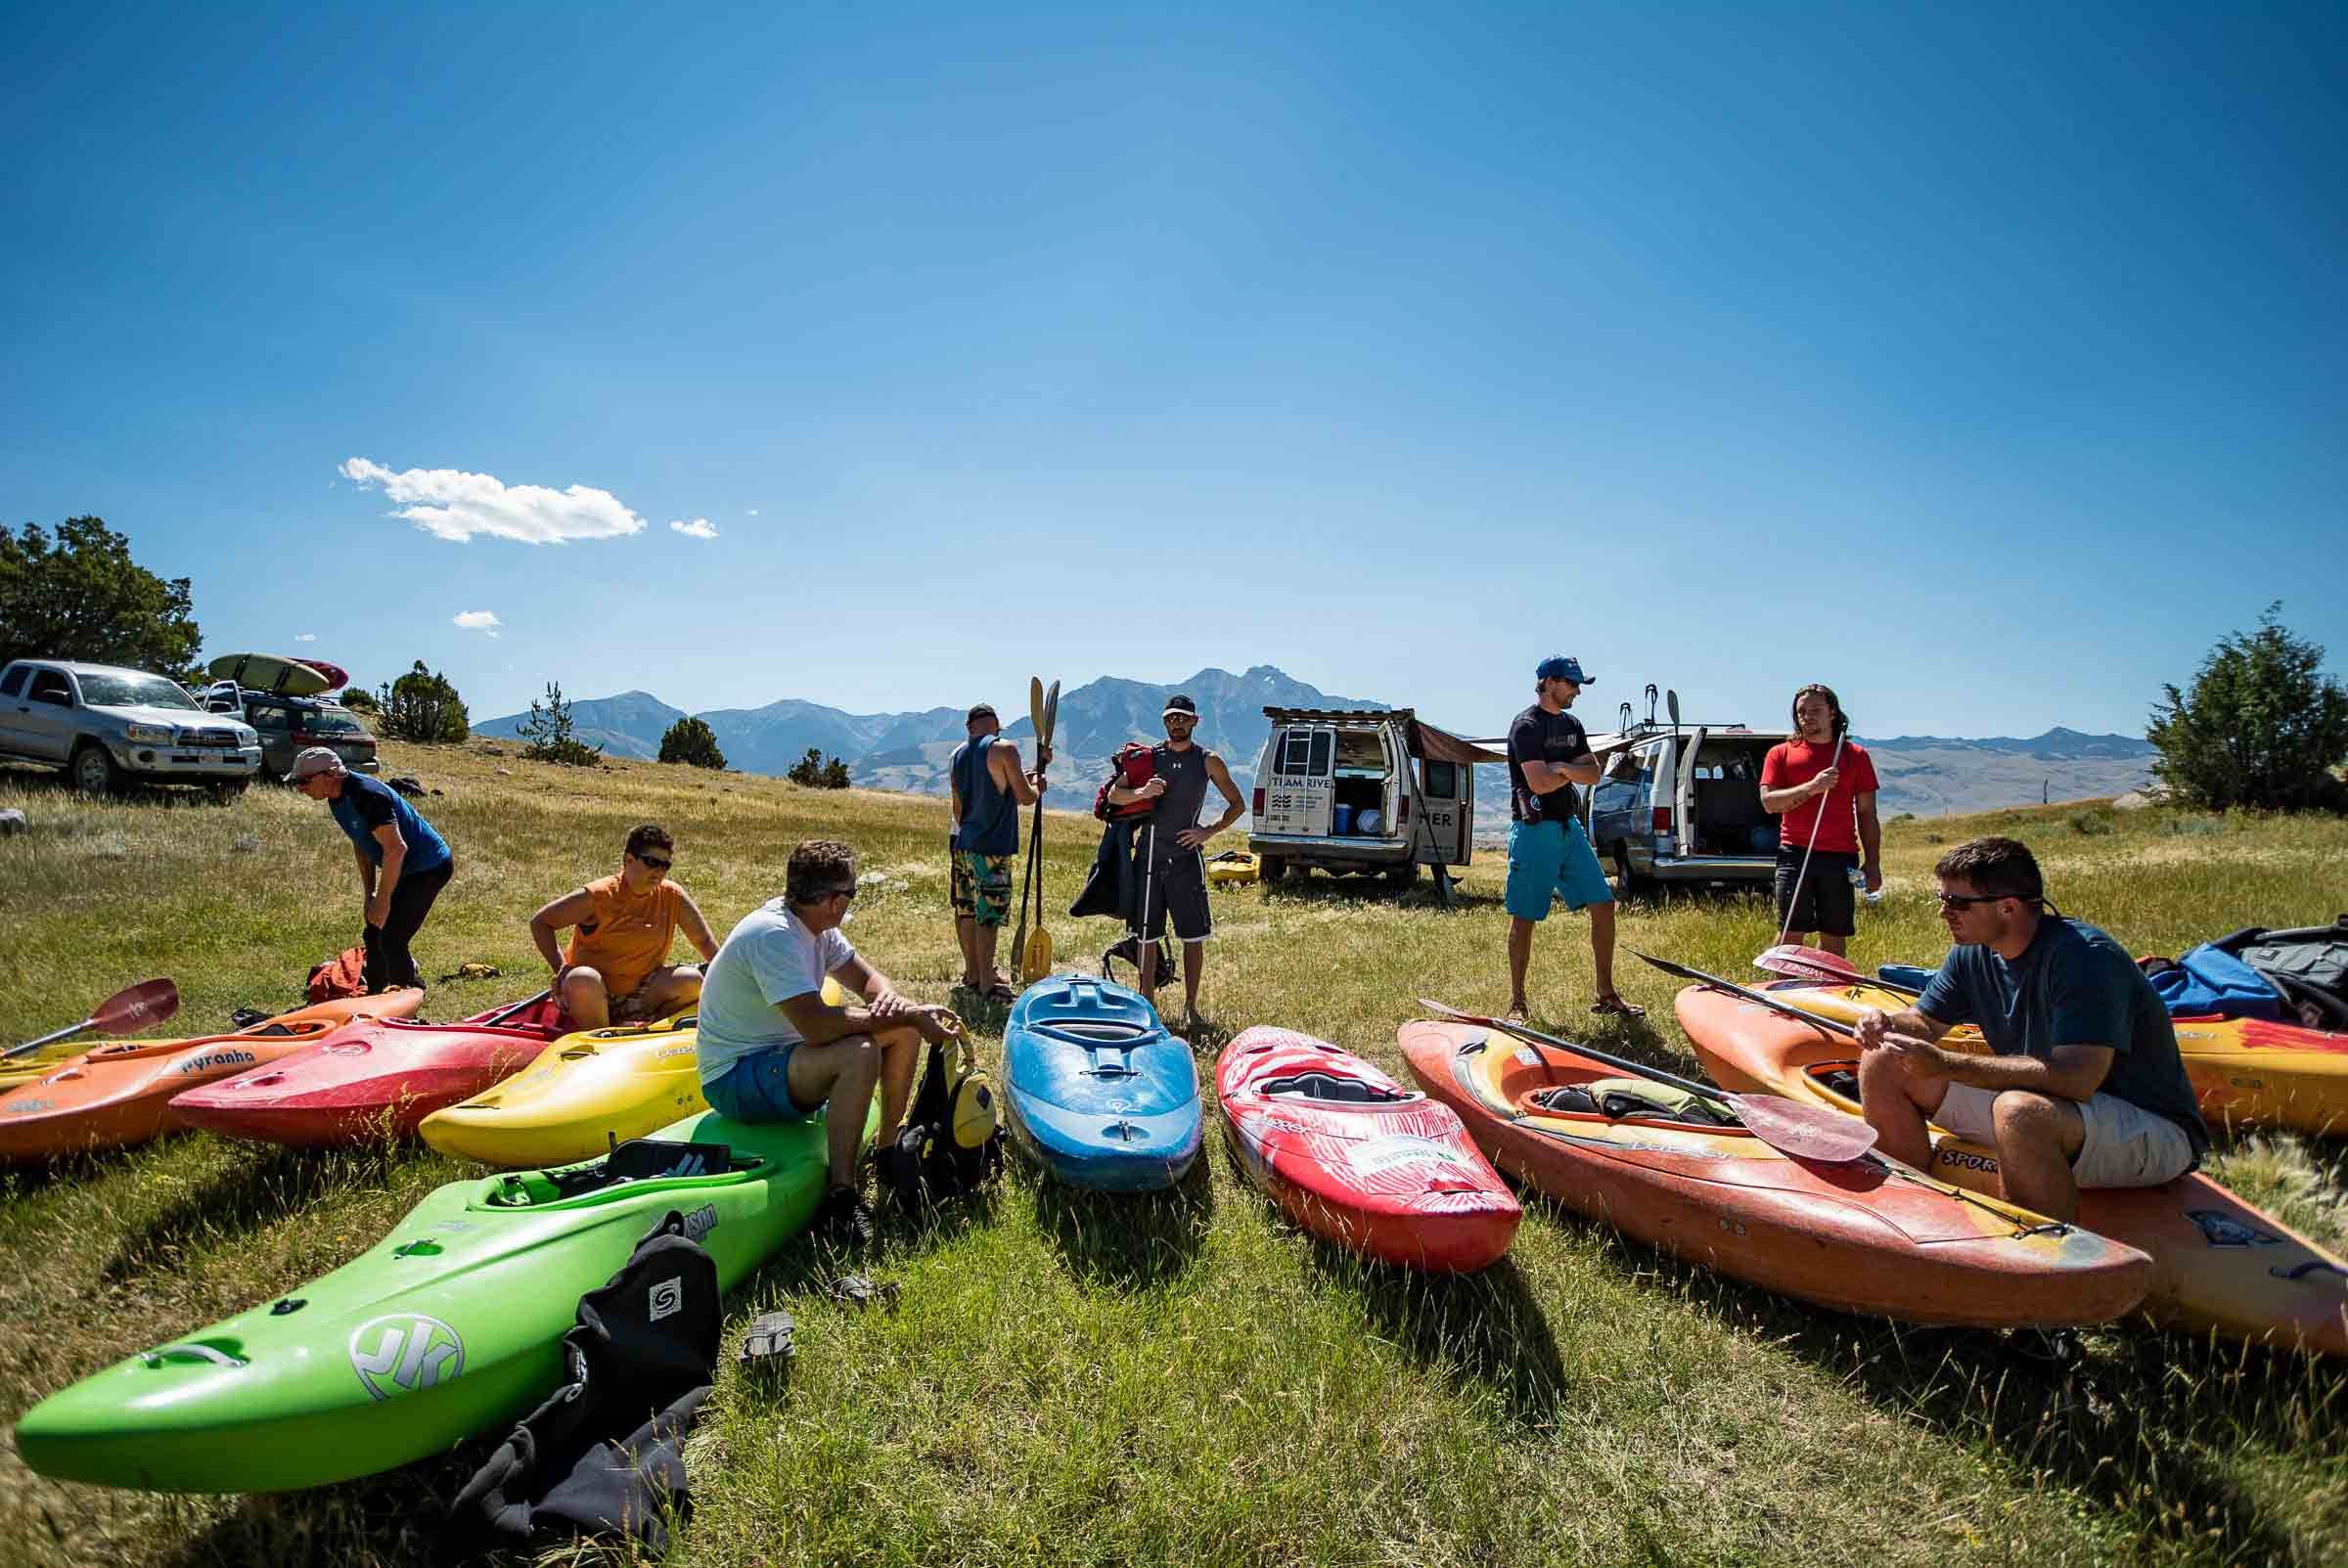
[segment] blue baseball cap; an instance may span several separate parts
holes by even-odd
[[[1571,656],[1554,655],[1541,661],[1536,668],[1536,679],[1541,681],[1562,679],[1583,686],[1595,684],[1583,671],[1577,659]]]

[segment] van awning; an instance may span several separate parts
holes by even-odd
[[[1506,755],[1418,719],[1411,708],[1330,710],[1266,706],[1262,711],[1273,723],[1305,722],[1371,723],[1400,722],[1404,726],[1407,747],[1411,755],[1464,765],[1485,764],[1506,765]]]

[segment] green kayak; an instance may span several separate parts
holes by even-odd
[[[368,1253],[279,1299],[119,1363],[40,1402],[17,1423],[16,1448],[32,1470],[60,1479],[171,1492],[267,1492],[344,1481],[444,1453],[466,1438],[518,1419],[545,1397],[563,1376],[561,1343],[582,1295],[604,1284],[655,1224],[674,1211],[715,1261],[721,1288],[731,1288],[812,1221],[826,1179],[825,1117],[751,1126],[705,1111],[592,1162],[450,1184],[435,1190]]]

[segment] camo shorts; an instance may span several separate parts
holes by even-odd
[[[950,900],[956,917],[971,917],[979,925],[999,927],[1009,918],[1014,856],[991,856],[972,851],[955,850],[951,851]]]

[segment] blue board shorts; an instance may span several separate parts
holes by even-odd
[[[1550,912],[1553,892],[1572,911],[1613,902],[1614,895],[1579,822],[1513,823],[1508,842],[1509,867],[1504,902],[1511,917],[1535,922],[1545,919]]]
[[[810,1116],[821,1106],[798,1106],[788,1087],[788,1065],[798,1042],[766,1049],[739,1060],[718,1078],[703,1084],[703,1094],[711,1108],[734,1120],[749,1123],[790,1122]]]

